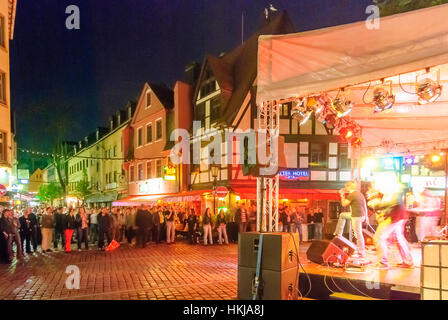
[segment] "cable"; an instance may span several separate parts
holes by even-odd
[[[370,88],[371,84],[372,81],[369,81],[369,83],[368,87],[363,95],[363,98],[362,99],[365,104],[370,104],[365,101],[365,96]]]
[[[399,74],[398,77],[399,87],[400,85],[401,90],[405,92],[406,93],[414,95],[418,94],[414,92],[409,92],[404,89],[401,83],[401,74]]]
[[[296,251],[296,256],[297,262],[304,272],[307,277],[309,284],[309,288],[306,294],[303,296],[299,289],[298,290],[299,294],[301,295],[302,299],[307,297],[311,291],[312,289],[312,283],[308,273],[306,271],[300,261],[299,252],[297,248],[297,245],[294,237],[292,237]],[[297,277],[297,281],[298,281],[298,277],[300,273],[298,273]],[[292,235],[292,232],[289,233]],[[300,269],[297,270],[300,271]]]

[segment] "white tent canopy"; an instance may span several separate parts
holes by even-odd
[[[275,36],[263,36],[259,37],[257,92],[257,102],[286,99],[292,97],[300,97],[327,92],[335,98],[339,88],[350,87],[350,99],[356,104],[349,116],[362,127],[364,153],[382,153],[386,152],[403,153],[423,152],[434,148],[439,149],[448,147],[448,4],[382,18],[379,30],[369,30],[364,21],[356,23],[301,33]],[[435,80],[440,69],[441,83],[444,87],[442,95],[436,102],[421,106],[417,104],[417,97],[414,93],[416,77],[429,77]],[[374,113],[374,108],[370,103],[374,86],[380,83],[379,79],[391,80],[396,103],[390,112]],[[424,76],[427,67],[431,67],[430,73]]]

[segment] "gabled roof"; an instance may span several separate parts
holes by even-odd
[[[161,85],[149,82],[148,83],[148,84],[151,89],[166,109],[172,109],[174,106],[174,94],[173,90],[169,88],[165,85]]]
[[[17,4],[17,0],[8,0],[8,21],[9,39],[12,40],[13,38],[14,32],[15,20]]]
[[[212,55],[206,55],[201,71],[200,80],[203,78],[207,68],[211,69],[222,91],[221,98],[221,119],[229,125],[233,121],[250,89],[256,80],[257,73],[258,38],[260,35],[273,34],[283,34],[295,32],[294,26],[290,20],[288,14],[284,11],[276,16],[266,25],[260,29],[241,45],[221,57],[216,57]],[[194,97],[197,97],[200,87],[202,81],[198,81],[195,91]]]

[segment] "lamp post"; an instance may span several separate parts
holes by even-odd
[[[213,179],[213,213],[215,216],[216,212],[216,190],[217,178],[220,170],[220,166],[215,164],[212,164],[211,167],[211,172]]]

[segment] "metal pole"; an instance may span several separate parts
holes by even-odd
[[[447,193],[448,185],[448,149],[446,149],[444,150],[445,162],[445,179],[444,198],[444,211],[443,220],[445,221],[442,221],[441,225],[447,223],[448,208],[447,204],[448,196],[448,191]]]

